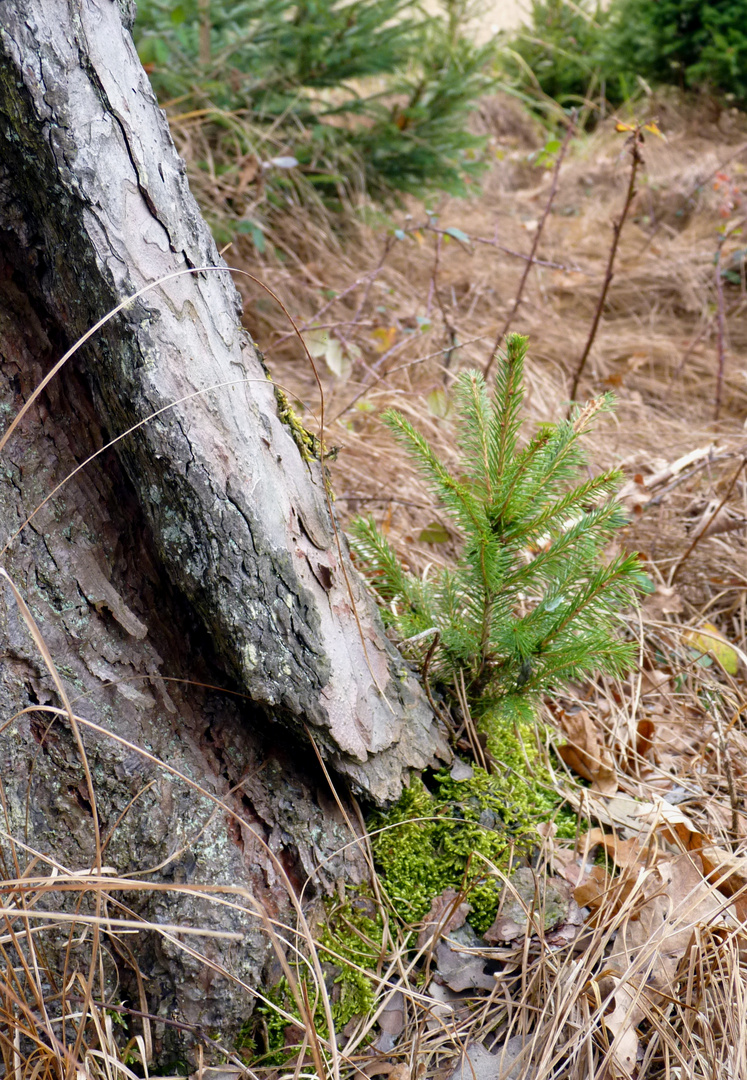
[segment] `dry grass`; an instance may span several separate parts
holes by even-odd
[[[206,1046],[206,1057],[253,1075],[424,1078],[509,1076],[513,1079],[746,1077],[747,865],[745,675],[747,579],[744,558],[747,335],[745,285],[725,285],[725,379],[721,417],[713,420],[718,350],[717,294],[714,259],[723,222],[746,210],[747,122],[726,112],[716,117],[662,101],[652,105],[668,141],[647,141],[645,178],[622,239],[616,273],[582,388],[584,396],[613,387],[620,405],[593,447],[598,464],[621,463],[632,517],[621,543],[642,552],[657,588],[628,626],[640,645],[640,667],[625,684],[604,680],[576,687],[547,706],[563,766],[555,781],[589,825],[573,843],[559,842],[549,826],[533,864],[538,881],[550,873],[579,889],[587,913],[584,924],[559,935],[545,932],[540,903],[520,937],[481,951],[493,990],[450,992],[433,963],[434,938],[414,952],[382,899],[386,950],[374,972],[377,1008],[341,1033],[331,1031],[330,976],[314,931],[288,882],[298,925],[280,928],[247,896],[216,888],[214,902],[236,904],[264,924],[282,959],[303,1031],[288,1018],[288,1061],[283,1069],[246,1068],[230,1047]],[[416,202],[371,225],[351,215],[341,235],[331,236],[327,219],[297,205],[297,216],[277,220],[262,266],[240,244],[233,261],[261,276],[310,330],[326,393],[326,441],[342,448],[331,469],[340,517],[372,512],[413,568],[449,560],[456,543],[429,545],[417,537],[440,513],[376,417],[389,404],[407,413],[447,460],[453,453],[447,395],[459,368],[485,365],[512,303],[548,188],[547,173],[526,160],[542,141],[536,127],[507,100],[487,101],[480,116],[498,157],[482,196],[468,203],[445,199],[434,219]],[[5,1075],[20,1080],[65,1076],[147,1075],[151,1049],[147,1001],[129,1014],[135,1037],[124,1048],[113,1026],[111,985],[99,930],[130,951],[141,927],[125,903],[128,890],[150,887],[104,871],[61,866],[10,837],[11,864],[4,868],[0,1033]],[[565,412],[568,385],[591,322],[626,178],[622,139],[609,123],[574,144],[561,173],[558,194],[513,328],[531,335],[528,407],[536,421],[556,419]],[[301,350],[278,312],[259,289],[245,288],[247,321],[279,382],[294,389],[309,427],[319,413],[314,383]],[[724,636],[739,666],[731,675],[689,634],[707,620]],[[46,949],[67,934],[71,978],[58,987],[46,963]],[[371,1046],[384,1010],[400,1013],[403,1029],[386,1053]],[[75,924],[62,921],[50,899],[63,890],[80,897]],[[147,927],[188,948],[187,927]],[[477,1046],[506,1051],[486,1064],[475,1056]],[[327,368],[321,326],[335,343]],[[727,261],[741,245],[735,235],[722,252]],[[449,227],[469,235],[466,242],[443,235]],[[69,706],[55,713],[81,726]],[[326,1035],[312,1020],[321,1013],[327,1015]],[[602,850],[604,866],[590,862]]]
[[[578,687],[577,699],[556,703],[553,722],[573,743],[580,728],[563,718],[590,714],[599,744],[584,751],[600,755],[609,770],[608,787],[650,809],[648,821],[615,820],[598,798],[591,817],[621,839],[639,838],[644,861],[616,868],[625,882],[682,854],[704,879],[711,847],[740,858],[745,851],[745,601],[744,524],[747,517],[747,485],[744,472],[747,353],[745,281],[723,285],[725,374],[720,417],[714,420],[719,344],[718,290],[713,262],[723,235],[747,210],[747,121],[706,104],[685,108],[672,98],[649,104],[667,139],[647,138],[643,178],[622,238],[614,277],[582,389],[582,397],[612,388],[618,399],[617,414],[596,439],[596,462],[621,464],[629,478],[625,496],[633,517],[621,543],[642,553],[658,589],[630,629],[641,641],[641,667],[629,684]],[[454,454],[447,393],[459,368],[486,366],[497,332],[511,309],[535,228],[547,201],[549,174],[526,160],[542,144],[536,129],[509,101],[486,102],[481,117],[499,158],[480,198],[470,203],[444,199],[435,218],[413,201],[383,228],[360,226],[341,251],[315,250],[303,278],[268,258],[263,273],[309,327],[325,327],[349,361],[342,378],[326,368],[320,336],[314,334],[326,393],[327,441],[343,448],[331,467],[340,518],[371,512],[414,568],[449,560],[454,544],[425,544],[417,537],[439,514],[406,459],[376,418],[390,404],[406,413],[447,460]],[[728,930],[692,917],[693,948],[683,948],[665,996],[636,1002],[626,1032],[638,1027],[640,1060],[627,1072],[602,1016],[613,1011],[615,983],[598,979],[621,931],[642,901],[610,888],[583,940],[583,948],[551,949],[530,933],[501,967],[497,989],[435,1025],[429,1011],[413,1000],[412,1026],[401,1040],[415,1076],[420,1061],[428,1076],[453,1071],[455,1055],[471,1041],[503,1043],[516,1032],[529,1042],[516,1076],[679,1076],[743,1075],[744,1017],[744,877],[723,872],[718,904],[737,903],[738,916]],[[538,421],[556,419],[565,412],[569,382],[593,318],[611,239],[611,220],[621,209],[627,175],[624,140],[610,121],[572,147],[514,329],[530,334],[528,409]],[[318,414],[311,378],[300,351],[275,312],[248,293],[247,319],[281,382],[295,387],[310,426]],[[739,675],[729,676],[688,642],[687,630],[711,622],[740,653]],[[743,238],[731,232],[722,256],[738,269]],[[668,807],[680,807],[688,822],[678,830],[668,827]],[[469,243],[443,235],[451,226],[470,236]],[[652,944],[654,968],[661,955]]]

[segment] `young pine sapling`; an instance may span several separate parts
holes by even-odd
[[[405,570],[394,548],[371,519],[358,518],[352,526],[354,552],[381,602],[383,616],[403,640],[414,639],[421,663],[438,633],[430,664],[431,675],[452,693],[463,677],[471,714],[499,757],[504,737],[532,718],[540,695],[597,671],[619,677],[634,664],[635,644],[622,639],[619,613],[647,584],[636,554],[623,554],[605,562],[604,551],[627,517],[615,497],[622,475],[615,469],[587,479],[582,440],[601,412],[611,409],[612,395],[600,396],[555,425],[544,424],[522,448],[519,442],[524,391],[523,372],[527,339],[514,333],[507,338],[507,353],[500,361],[492,399],[479,371],[462,372],[455,387],[460,466],[454,473],[439,460],[424,437],[397,410],[387,410],[383,420],[407,449],[462,540],[461,552],[454,568],[421,578]]]

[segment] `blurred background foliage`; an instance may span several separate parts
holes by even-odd
[[[527,27],[514,37],[502,60],[505,72],[528,101],[546,113],[556,104],[581,107],[587,127],[609,107],[613,108],[657,84],[674,84],[685,90],[708,91],[739,107],[747,107],[747,0],[613,0],[608,4],[582,0],[533,0]]]
[[[135,28],[135,45],[174,127],[199,120],[205,151],[204,169],[244,175],[244,187],[282,205],[284,193],[311,185],[329,203],[344,200],[360,190],[384,201],[394,193],[437,189],[463,195],[482,166],[483,139],[468,128],[468,114],[494,81],[494,44],[477,45],[463,33],[468,13],[466,0],[447,0],[434,15],[405,0],[140,0]],[[225,206],[229,216],[246,207]]]
[[[350,208],[369,215],[408,194],[475,195],[491,152],[489,142],[470,117],[482,98],[497,88],[509,92],[531,106],[553,128],[572,107],[578,110],[580,127],[591,128],[608,112],[666,82],[713,94],[733,105],[747,107],[747,0],[610,0],[532,0],[524,26],[512,34],[484,34],[496,7],[487,0],[441,0],[427,8],[409,0],[140,0],[134,32],[137,48],[162,106],[166,109],[178,149],[187,160],[192,186],[220,246],[243,234],[259,256],[269,249],[286,262],[300,237],[288,238],[284,255],[279,234],[307,209],[326,235],[345,230]]]

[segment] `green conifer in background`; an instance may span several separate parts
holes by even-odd
[[[615,497],[621,478],[617,469],[584,479],[585,456],[580,443],[598,416],[612,405],[607,394],[576,410],[571,419],[541,427],[522,449],[519,445],[526,338],[510,334],[491,400],[480,372],[470,371],[460,374],[455,392],[461,462],[457,473],[447,470],[426,441],[400,413],[389,409],[383,419],[409,452],[462,539],[461,553],[454,568],[421,578],[405,570],[394,548],[371,519],[357,519],[352,526],[354,552],[381,601],[384,618],[423,659],[435,636],[439,634],[429,670],[448,689],[464,678],[467,698],[476,722],[497,747],[514,725],[530,719],[541,694],[597,671],[619,676],[633,665],[636,645],[623,639],[618,614],[647,584],[636,554],[604,560],[604,551],[626,518]]]
[[[464,29],[471,16],[471,0],[442,0],[430,10],[404,0],[139,0],[133,37],[157,95],[171,117],[199,120],[214,160],[204,164],[220,175],[234,167],[235,156],[254,154],[265,166],[261,176],[273,199],[281,202],[287,188],[307,184],[327,197],[364,186],[369,195],[385,199],[397,191],[441,190],[464,196],[483,167],[484,137],[469,129],[469,114],[494,83],[495,44],[476,45]]]

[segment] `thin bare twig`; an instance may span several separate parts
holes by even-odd
[[[621,234],[628,212],[636,191],[636,180],[639,167],[644,163],[640,149],[643,139],[640,127],[636,127],[628,141],[631,157],[631,167],[629,181],[622,212],[618,220],[613,223],[613,240],[610,250],[605,277],[586,344],[575,371],[570,393],[571,402],[575,399],[579,383],[595,338],[605,303],[608,290],[614,275],[614,264]]]
[[[734,474],[731,480],[724,496],[714,511],[709,521],[705,523],[703,528],[697,534],[684,554],[674,566],[669,577],[668,586],[672,586],[679,572],[694,550],[700,541],[705,538],[708,531],[708,526],[717,516],[726,503],[732,492],[739,477],[747,464],[747,457],[744,457]]]
[[[706,334],[710,331],[717,319],[717,314],[714,314],[705,322],[690,343],[683,354],[669,381],[670,385],[673,381],[681,375],[689,359],[700,342]],[[740,298],[725,311],[726,320],[740,313],[744,306],[745,302],[743,298]]]
[[[440,632],[436,631],[432,642],[428,650],[423,663],[421,674],[425,691],[430,705],[434,713],[444,724],[453,739],[454,734],[454,729],[444,711],[440,709],[433,697],[429,681],[428,674],[431,661],[441,638]]]
[[[683,208],[687,206],[691,199],[712,179],[736,158],[747,150],[747,142],[741,144],[730,154],[724,159],[704,178],[698,181],[690,190],[683,199]],[[640,254],[644,254],[648,249],[652,242],[654,237],[662,226],[663,221],[661,218],[656,224],[647,238],[645,243],[641,249]]]
[[[570,120],[554,166],[550,191],[543,213],[535,233],[533,244],[517,291],[513,306],[503,326],[496,337],[494,345],[484,371],[484,376],[487,380],[494,363],[500,344],[504,339],[519,308],[530,271],[534,263],[540,240],[557,191],[560,171],[564,159],[573,134],[575,130],[575,111]]]
[[[438,305],[449,341],[449,345],[443,363],[444,370],[448,370],[454,352],[457,346],[457,334],[455,325],[448,313],[438,285],[438,277],[440,266],[440,253],[443,233],[435,230],[436,234],[435,252],[431,282],[432,291]]]
[[[744,225],[746,219],[742,218],[725,228],[719,239],[715,260],[715,271],[717,302],[716,318],[717,322],[717,354],[718,358],[717,377],[714,404],[714,420],[718,420],[722,403],[722,399],[726,348],[725,344],[726,334],[726,322],[722,270],[722,257],[724,245],[729,238]]]
[[[381,256],[374,270],[368,275],[368,279],[364,290],[350,325],[352,328],[359,320],[366,304],[374,281],[383,268],[387,258],[395,240],[394,236],[387,236]],[[341,336],[341,343],[346,346],[348,338],[347,336]]]
[[[721,260],[723,251],[723,247],[728,234],[725,230],[718,243],[715,261],[715,271],[717,302],[717,314],[716,318],[717,332],[717,376],[714,403],[714,421],[718,421],[721,407],[725,361],[725,310]]]
[[[492,247],[510,256],[545,268],[561,270],[565,272],[586,274],[588,271],[577,265],[566,264],[537,258],[532,258],[531,254],[523,253],[499,244],[495,238],[491,239],[485,237],[469,235],[469,244],[479,244]],[[445,236],[453,237],[453,233],[446,229],[441,229],[430,223],[414,226],[405,231],[411,235],[417,232],[430,231]]]

